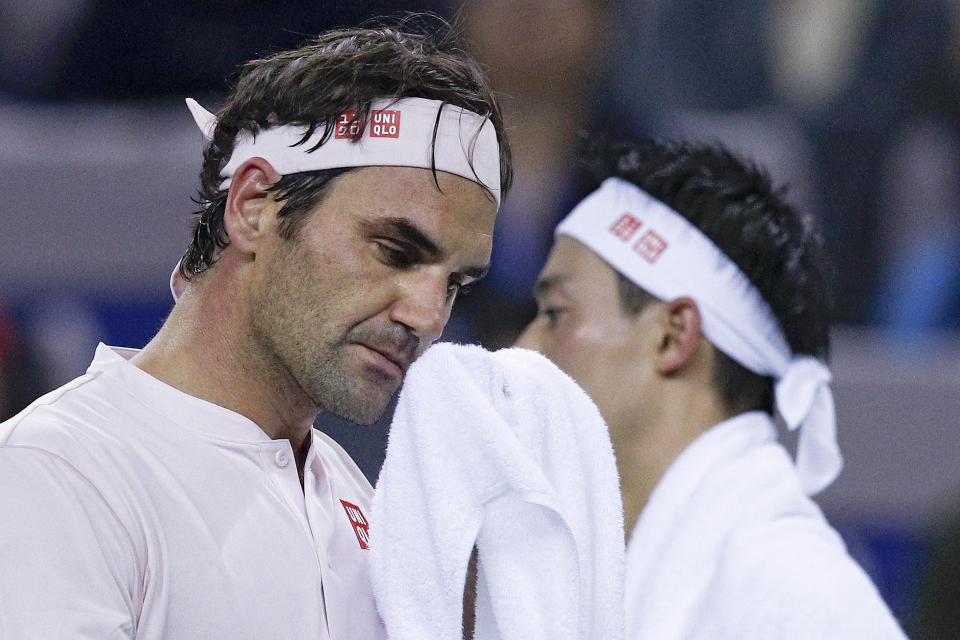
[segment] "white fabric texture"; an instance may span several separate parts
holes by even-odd
[[[321,126],[306,142],[300,143],[307,129],[301,126],[281,125],[261,131],[255,136],[245,131],[239,133],[231,158],[221,172],[223,190],[228,187],[237,168],[252,157],[264,157],[280,175],[334,168],[369,166],[406,166],[445,171],[479,183],[489,191],[499,207],[501,198],[499,147],[494,127],[490,120],[470,111],[435,100],[420,98],[381,99],[373,100],[370,118],[359,139],[354,140],[351,131],[353,114],[345,114],[337,124],[333,135],[321,146],[316,148],[324,132]],[[198,126],[207,138],[211,138],[217,117],[191,99],[187,99],[187,104]]]
[[[269,439],[257,425],[242,416],[169,387],[126,361],[135,351],[100,346],[87,374],[42,398],[0,427],[0,634],[4,640],[37,640],[71,638],[160,640],[298,638],[383,638],[383,629],[375,609],[361,537],[365,537],[372,488],[346,453],[328,437],[314,429],[302,489],[289,441]]]
[[[831,528],[816,505],[804,494],[785,450],[776,440],[774,425],[767,414],[752,411],[715,425],[687,448],[672,464],[653,492],[632,533],[627,550],[626,616],[627,638],[669,640],[821,640],[834,637],[849,640],[905,640],[905,636],[863,570],[849,556],[839,535]]]
[[[373,501],[371,575],[378,606],[391,640],[459,640],[462,636],[462,599],[469,556],[476,541],[479,559],[475,635],[478,640],[617,640],[623,637],[623,552],[622,509],[613,452],[605,424],[588,396],[567,376],[541,355],[517,348],[490,353],[478,347],[438,344],[432,347],[410,368],[391,427],[387,452]]]
[[[776,378],[775,396],[778,410],[791,430],[800,429],[797,469],[807,495],[813,495],[831,484],[842,470],[842,457],[836,439],[836,424],[829,369],[813,356],[794,356],[769,305],[737,265],[724,254],[702,232],[675,211],[626,180],[610,177],[594,192],[581,201],[557,227],[555,234],[570,236],[594,251],[617,271],[654,296],[666,301],[688,296],[697,303],[703,333],[714,346],[754,373]]]

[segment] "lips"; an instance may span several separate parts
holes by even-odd
[[[366,343],[359,343],[364,347],[380,355],[395,366],[402,372],[406,372],[413,359],[413,355],[407,352],[399,350],[378,346],[371,345]]]

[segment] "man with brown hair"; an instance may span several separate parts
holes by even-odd
[[[446,36],[420,35],[386,27],[330,32],[301,48],[248,63],[225,107],[216,117],[191,102],[191,110],[210,141],[204,152],[198,218],[177,277],[179,300],[158,334],[142,351],[100,346],[87,374],[41,398],[0,428],[0,631],[3,638],[376,638],[382,635],[366,572],[371,487],[346,452],[311,424],[322,410],[362,423],[379,417],[410,363],[441,335],[459,289],[482,276],[488,267],[495,213],[510,184],[511,164],[499,107],[475,61]]]

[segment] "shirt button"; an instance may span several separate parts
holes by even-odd
[[[289,457],[286,452],[282,451],[277,451],[275,455],[275,462],[277,466],[283,468],[287,466],[289,462]]]

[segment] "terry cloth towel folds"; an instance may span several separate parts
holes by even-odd
[[[657,485],[635,526],[627,550],[626,623],[629,639],[686,640],[819,640],[834,638],[857,640],[907,640],[863,570],[848,555],[842,539],[828,524],[818,507],[805,494],[788,452],[777,442],[775,427],[768,413],[750,411],[715,425],[684,450]]]
[[[621,501],[614,457],[607,429],[596,407],[579,387],[547,359],[531,351],[513,348],[491,353],[478,347],[440,344],[429,349],[409,370],[391,428],[387,453],[374,495],[371,537],[371,577],[378,606],[391,640],[459,640],[462,636],[462,600],[469,558],[475,542],[479,555],[475,639],[620,640],[623,636],[623,570],[624,550]]]

